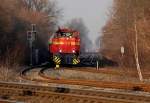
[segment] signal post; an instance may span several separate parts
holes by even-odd
[[[33,42],[35,41],[36,38],[36,33],[38,32],[36,31],[36,24],[32,24],[31,26],[32,26],[32,29],[30,31],[27,31],[27,39],[29,43],[29,47],[30,47],[30,66],[32,66],[33,65]],[[38,58],[37,58],[38,56],[36,56],[36,62],[38,62]],[[35,54],[38,55],[38,54]],[[38,50],[37,51],[38,51]],[[38,52],[37,52],[38,53]]]

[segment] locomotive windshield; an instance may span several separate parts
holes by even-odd
[[[79,35],[79,33],[75,31],[74,31],[71,29],[61,29],[59,28],[56,32],[55,36],[56,38],[67,37],[78,37]]]
[[[72,36],[72,33],[68,32],[56,32],[57,37],[68,37]]]
[[[67,37],[72,36],[72,33],[66,32],[65,32],[61,34],[63,35],[61,36]]]

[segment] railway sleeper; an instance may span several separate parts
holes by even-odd
[[[54,91],[54,92],[59,93],[69,93],[70,91],[70,89],[69,88],[57,87],[56,87]]]
[[[136,91],[144,91],[142,87],[138,86],[135,86],[131,88],[133,89],[131,90]]]
[[[4,95],[0,96],[1,100],[2,99],[8,100],[10,97],[10,96],[6,94],[7,95]]]
[[[23,90],[22,92],[23,94],[21,95],[26,96],[34,96],[35,94],[35,92],[28,90]]]
[[[21,94],[21,91],[16,90],[12,90],[4,89],[6,90],[2,89],[4,90],[0,90],[0,95],[5,95],[5,94],[13,96],[11,95],[15,95],[14,96]]]

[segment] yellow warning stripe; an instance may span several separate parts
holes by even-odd
[[[61,62],[61,60],[57,61],[60,62]]]
[[[71,42],[71,45],[80,45],[80,43],[78,42]]]
[[[55,60],[56,62],[61,60],[59,58]]]
[[[55,62],[59,62],[61,60],[58,59],[56,60],[55,61]]]
[[[78,42],[65,42],[67,43],[63,42],[52,42],[52,44],[57,45],[64,45],[62,44],[69,45],[80,45],[80,43]]]
[[[59,59],[57,58],[52,59],[55,61],[56,61]]]
[[[56,64],[60,64],[62,62],[55,62]]]
[[[76,59],[73,59],[73,64],[78,64],[80,62]]]
[[[57,58],[56,61],[59,61],[61,59]]]
[[[64,44],[64,42],[52,42],[52,44],[59,45]]]
[[[55,56],[54,55],[53,60],[54,62],[58,64],[62,63],[61,62],[61,59],[59,57]]]

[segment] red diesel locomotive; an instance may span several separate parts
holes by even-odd
[[[78,58],[80,50],[80,43],[79,32],[75,31],[71,29],[61,28],[60,27],[54,35],[54,38],[50,39],[49,42],[49,50],[53,57],[54,58],[52,58],[54,62],[56,65],[65,64],[71,64],[75,65],[79,63],[80,62]]]

